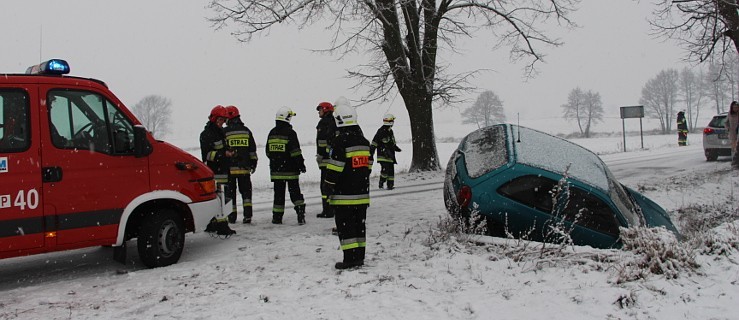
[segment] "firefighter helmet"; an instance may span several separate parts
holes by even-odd
[[[232,119],[236,117],[240,116],[239,109],[235,106],[231,105],[226,107],[227,114],[229,119]]]
[[[282,107],[277,111],[276,116],[275,120],[279,121],[283,121],[289,123],[290,123],[292,117],[297,115],[291,109],[287,107]]]
[[[212,109],[209,116],[209,121],[215,123],[217,119],[218,118],[222,117],[223,118],[228,118],[228,114],[226,108],[221,105],[218,105],[213,108]]]
[[[333,112],[334,110],[334,106],[329,102],[320,102],[316,108],[317,112],[318,110],[322,110],[324,113],[329,112]]]
[[[385,114],[383,117],[383,125],[392,125],[394,124],[395,116],[392,114]]]
[[[355,108],[348,104],[342,104],[336,106],[333,116],[337,127],[342,128],[340,127],[345,127],[358,125],[358,116]]]

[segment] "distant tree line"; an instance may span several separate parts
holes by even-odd
[[[728,72],[724,70],[736,70],[739,66],[736,53],[725,56],[723,64],[708,63],[707,69],[691,69],[686,67],[679,71],[675,69],[668,69],[660,71],[654,78],[648,80],[642,89],[640,104],[644,105],[646,116],[659,120],[660,128],[663,133],[668,133],[672,131],[677,112],[684,111],[688,124],[689,131],[693,133],[698,125],[697,121],[702,111],[713,113],[725,112],[732,101],[737,99],[737,84],[735,72]]]

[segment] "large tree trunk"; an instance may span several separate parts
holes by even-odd
[[[405,102],[409,115],[411,130],[413,150],[412,161],[409,171],[411,172],[440,170],[438,155],[435,142],[435,138],[431,97],[413,96],[408,97]]]

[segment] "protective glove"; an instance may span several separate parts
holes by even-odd
[[[321,162],[322,164],[323,157],[320,155],[316,155],[316,161],[319,166],[320,166]]]
[[[248,170],[250,170],[250,174],[254,174],[255,170],[256,172],[256,167],[252,167]]]
[[[402,152],[402,151],[399,147],[395,146],[395,151],[398,152]]]
[[[299,170],[301,173],[305,173],[306,172],[306,168],[304,164],[301,164],[299,168]]]

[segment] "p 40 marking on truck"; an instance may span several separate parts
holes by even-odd
[[[13,195],[0,195],[0,209],[9,208],[13,206],[19,207],[22,211],[26,209],[32,210],[37,208],[39,204],[39,195],[37,189],[32,189],[27,191],[23,190],[20,190],[15,197],[15,200],[11,201]]]

